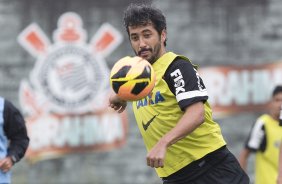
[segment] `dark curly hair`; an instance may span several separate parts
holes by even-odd
[[[154,28],[155,28],[159,35],[161,35],[162,31],[167,29],[166,28],[166,19],[162,12],[158,9],[150,5],[142,4],[130,4],[124,12],[124,25],[128,34],[129,34],[129,30],[128,27],[131,26],[135,26],[146,25],[150,22],[152,22]],[[165,40],[164,44],[166,47],[166,41],[168,40]]]

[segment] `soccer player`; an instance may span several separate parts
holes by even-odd
[[[29,139],[28,137],[24,119],[18,109],[9,101],[4,99],[5,98],[0,97],[0,126],[1,124],[0,131],[0,183],[7,184],[11,183],[11,174],[10,170],[15,163],[21,160],[25,153],[27,149],[29,143]]]
[[[167,33],[166,18],[160,10],[148,5],[139,5],[131,4],[124,13],[124,24],[128,34],[130,42],[135,54],[149,61],[152,65],[156,74],[156,83],[151,95],[142,100],[133,102],[133,109],[137,124],[141,133],[148,152],[146,157],[148,166],[155,168],[158,175],[162,179],[164,184],[186,184],[190,183],[201,184],[245,184],[249,183],[249,178],[240,166],[238,161],[234,156],[227,148],[219,126],[212,118],[212,112],[209,104],[207,91],[203,82],[197,71],[197,67],[190,62],[188,58],[174,53],[166,51]],[[121,112],[126,108],[127,102],[122,100],[115,95],[109,98],[109,106],[116,110],[117,112]],[[151,103],[144,103],[147,99]]]
[[[282,145],[280,142],[279,157],[279,168],[278,173],[277,184],[282,184]],[[279,121],[279,125],[282,126],[282,106],[281,104],[280,110]]]
[[[280,143],[282,138],[282,127],[279,126],[279,118],[280,108],[282,104],[282,86],[276,86],[273,91],[272,96],[270,103],[269,109],[269,113],[261,115],[256,121],[253,126],[243,149],[240,154],[239,161],[242,167],[245,171],[247,167],[247,161],[251,153],[255,153],[255,184],[275,184],[277,180],[278,170],[279,148]]]

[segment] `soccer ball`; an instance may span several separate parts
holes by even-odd
[[[115,64],[111,70],[110,77],[110,82],[111,86],[114,91],[121,99],[129,101],[134,101],[139,100],[147,96],[152,90],[155,84],[155,73],[150,63],[146,60],[140,57],[136,56],[134,57],[126,56],[115,63]]]

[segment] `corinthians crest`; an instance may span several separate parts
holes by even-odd
[[[92,38],[89,44],[86,43],[87,36],[86,32],[83,28],[83,23],[80,17],[72,11],[64,14],[59,18],[57,30],[54,31],[53,36],[54,43],[52,44],[37,24],[32,24],[25,29],[19,36],[19,43],[31,54],[37,59],[35,66],[31,72],[29,82],[23,81],[21,85],[21,101],[25,100],[29,100],[29,107],[23,110],[30,111],[39,110],[36,106],[40,106],[44,105],[44,111],[53,112],[61,114],[72,113],[85,113],[101,106],[104,102],[105,91],[108,87],[108,81],[109,71],[103,58],[115,49],[122,42],[122,35],[109,24],[103,24],[98,31]]]

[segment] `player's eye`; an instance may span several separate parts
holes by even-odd
[[[133,41],[138,41],[139,38],[137,37],[139,36],[133,35],[129,38]]]
[[[150,38],[151,34],[144,34],[144,36],[143,34],[144,38]]]

